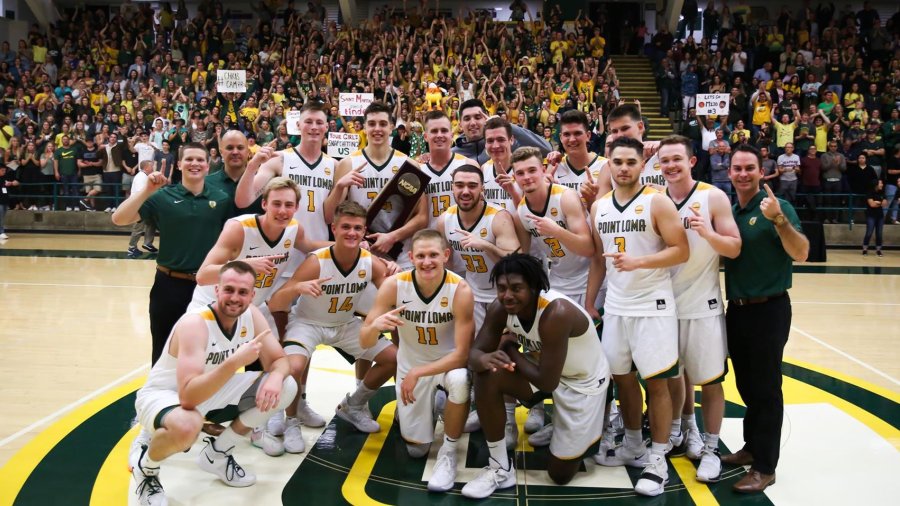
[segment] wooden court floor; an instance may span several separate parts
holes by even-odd
[[[0,378],[0,504],[127,504],[129,483],[124,458],[131,437],[127,425],[133,394],[147,373],[150,344],[147,304],[155,267],[151,258],[126,259],[126,236],[18,234],[0,244],[0,342],[5,356]],[[786,423],[778,485],[771,488],[761,503],[786,504],[845,504],[844,499],[878,504],[895,501],[900,489],[896,475],[900,460],[900,252],[889,250],[883,258],[863,257],[855,250],[830,250],[827,264],[798,264],[791,293],[794,317],[786,354]],[[455,502],[459,495],[429,496],[420,493],[431,464],[408,469],[405,456],[390,449],[396,430],[365,439],[332,422],[314,449],[303,455],[270,459],[250,447],[241,450],[247,466],[253,465],[261,479],[257,486],[238,491],[217,484],[189,463],[198,449],[178,460],[162,476],[172,504],[281,504],[297,491],[321,489],[323,504]],[[332,351],[324,351],[315,355],[308,398],[316,409],[329,419],[339,398],[353,387],[352,370]],[[738,501],[723,487],[706,487],[691,481],[691,463],[673,458],[670,475],[676,470],[680,482],[664,495],[670,504],[718,504]],[[630,500],[628,474],[603,473],[588,464],[580,494],[567,500]],[[549,503],[575,489],[560,490],[548,486],[539,472],[520,470],[519,488],[489,502]],[[62,484],[53,484],[55,458],[74,468],[89,468],[84,502],[74,499]],[[740,416],[725,419],[722,440],[732,450],[740,446]],[[379,394],[382,427],[389,426],[393,409],[391,389]],[[540,454],[524,444],[519,457],[524,467],[540,468]],[[731,380],[725,384],[730,409],[743,409]],[[77,445],[106,434],[99,450]],[[469,467],[460,476],[475,472],[481,456],[469,454]],[[408,470],[391,471],[385,455],[398,462]],[[321,430],[304,432],[310,449]],[[851,461],[833,470],[829,464],[845,457]],[[847,471],[868,458],[872,461],[860,471]]]

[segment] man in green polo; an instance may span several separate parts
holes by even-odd
[[[156,278],[150,293],[149,309],[152,340],[152,364],[158,360],[172,327],[185,312],[196,286],[195,275],[209,251],[216,242],[226,220],[232,215],[233,200],[225,191],[204,182],[208,171],[208,154],[202,144],[190,143],[182,147],[179,163],[183,178],[179,184],[166,186],[166,178],[159,172],[150,173],[144,190],[129,197],[112,215],[112,221],[117,225],[129,225],[141,219],[159,229],[160,239]]]
[[[239,181],[247,167],[250,157],[250,152],[247,145],[247,138],[240,130],[229,130],[223,135],[219,145],[224,164],[224,169],[207,176],[206,181],[208,185],[216,187],[226,192],[233,202]],[[264,214],[261,204],[261,197],[247,208],[243,209],[234,208],[235,214]],[[258,150],[264,154],[259,156],[263,162],[275,155],[271,147],[264,147]]]
[[[810,244],[800,230],[800,221],[792,205],[776,197],[766,183],[761,191],[759,184],[763,176],[762,161],[759,151],[750,145],[739,145],[733,151],[729,175],[738,199],[732,211],[743,241],[740,256],[733,259],[725,258],[726,297],[729,301],[726,316],[728,349],[734,369],[737,388],[747,408],[744,423],[744,446],[740,451],[722,457],[722,463],[752,467],[749,472],[732,487],[739,493],[758,493],[775,483],[775,470],[779,456],[783,409],[781,362],[791,323],[791,306],[787,291],[792,285],[792,261],[806,261]]]

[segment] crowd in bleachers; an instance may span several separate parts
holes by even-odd
[[[118,12],[76,8],[47,30],[34,24],[26,40],[0,42],[0,82],[4,89],[0,110],[2,160],[20,186],[13,206],[29,209],[112,209],[124,195],[140,161],[152,158],[173,182],[179,179],[171,159],[185,141],[201,142],[210,149],[213,172],[222,166],[217,143],[226,130],[237,128],[249,135],[251,152],[266,144],[282,150],[299,142],[286,129],[285,112],[313,99],[330,104],[330,130],[359,133],[361,146],[366,140],[358,119],[338,115],[338,95],[344,92],[368,92],[394,106],[397,121],[396,146],[416,157],[425,150],[421,119],[425,112],[438,107],[453,116],[460,101],[481,97],[489,111],[538,133],[559,149],[557,115],[569,109],[582,109],[592,118],[592,148],[599,152],[603,145],[603,115],[622,98],[604,37],[611,28],[604,13],[594,19],[581,12],[567,20],[558,5],[535,14],[520,0],[510,3],[511,21],[495,21],[489,11],[437,12],[428,1],[380,7],[375,15],[354,27],[328,20],[320,0],[310,1],[302,11],[291,2],[265,0],[255,5],[252,21],[236,19],[217,2],[203,1],[191,17],[182,0],[175,7],[163,2],[157,12],[147,3],[124,3]],[[651,36],[644,27],[630,29],[618,50],[643,48],[654,64],[663,113],[685,120],[678,125],[704,152],[698,172],[705,179],[720,183],[723,157],[737,142],[766,147],[776,165],[770,177],[790,199],[793,180],[800,180],[799,192],[828,191],[867,193],[869,181],[859,175],[861,154],[890,192],[896,190],[896,148],[900,132],[897,108],[900,73],[897,15],[885,24],[868,5],[858,12],[838,11],[828,1],[798,10],[787,7],[773,19],[754,19],[742,1],[732,7],[711,1],[700,13],[694,0],[687,0],[684,20],[674,34],[663,28]],[[694,117],[692,94],[719,91],[732,94],[728,117]],[[785,169],[777,162],[789,142],[801,159],[815,145],[820,176]],[[246,69],[246,93],[216,93],[217,69]],[[684,29],[701,16],[700,42]],[[837,156],[823,156],[833,139]],[[821,187],[838,176],[839,186]]]

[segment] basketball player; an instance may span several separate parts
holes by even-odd
[[[387,279],[380,289],[360,335],[360,341],[364,349],[378,344],[382,332],[396,329],[399,336],[396,383],[397,407],[401,436],[406,442],[407,453],[418,459],[427,455],[434,437],[433,403],[435,390],[440,386],[447,391],[447,401],[444,410],[444,438],[428,487],[432,491],[445,492],[453,488],[457,467],[457,445],[467,413],[469,397],[469,375],[466,365],[470,347],[474,334],[472,290],[461,277],[445,268],[452,252],[442,235],[434,229],[425,229],[413,235],[411,256],[414,269],[397,274]]]
[[[471,165],[478,166],[475,162],[461,155],[455,154],[451,151],[452,143],[452,132],[450,120],[443,111],[431,111],[425,114],[425,139],[428,145],[430,160],[424,166],[422,170],[431,177],[424,196],[427,200],[428,220],[428,228],[436,229],[440,216],[451,205],[453,193],[452,188],[452,182],[453,174],[456,168],[465,165]]]
[[[283,336],[283,343],[295,378],[301,377],[308,365],[309,360],[318,345],[325,344],[338,348],[357,359],[375,360],[376,364],[368,371],[363,381],[352,394],[348,394],[336,409],[336,414],[363,432],[376,433],[381,429],[368,411],[368,402],[380,386],[393,376],[396,368],[396,347],[388,340],[382,339],[365,350],[360,346],[359,337],[361,321],[354,315],[362,294],[370,283],[378,287],[387,276],[386,264],[360,247],[366,231],[366,210],[352,200],[339,203],[331,228],[335,238],[334,246],[317,250],[308,256],[289,281],[272,296],[268,305],[281,326],[285,321],[277,313],[291,310]],[[285,450],[300,453],[306,448],[296,417],[297,403],[288,406],[284,440]],[[290,303],[302,295],[292,309]]]
[[[729,198],[723,191],[711,185],[693,180],[690,169],[696,162],[690,139],[674,135],[661,140],[658,154],[664,175],[668,183],[667,194],[675,204],[687,234],[691,254],[687,261],[672,268],[672,280],[679,326],[679,357],[685,372],[684,378],[676,378],[668,381],[684,381],[687,394],[682,402],[673,396],[673,417],[670,438],[686,440],[686,452],[689,458],[700,461],[696,476],[700,482],[714,482],[719,480],[722,468],[718,448],[718,439],[724,413],[724,391],[721,384],[725,377],[727,352],[723,304],[719,280],[719,255],[735,259],[741,252],[741,238],[732,214]],[[694,384],[701,385],[703,421],[707,434],[701,439],[694,416]]]
[[[367,209],[381,190],[386,186],[400,166],[408,161],[418,168],[418,164],[399,151],[393,150],[390,145],[389,136],[395,122],[391,115],[391,108],[382,102],[376,101],[368,106],[364,113],[365,131],[368,142],[367,146],[345,158],[338,165],[333,179],[334,185],[324,204],[324,216],[326,222],[331,222],[337,205],[342,201],[348,199],[358,203]],[[404,247],[397,259],[402,269],[410,268],[407,242],[415,231],[422,229],[427,225],[428,219],[425,199],[420,198],[415,205],[415,208],[405,224],[393,231],[370,232],[366,239],[371,243],[370,250],[380,256],[386,256],[396,243],[404,243]],[[380,212],[386,216],[374,220],[373,226],[384,226],[393,221],[393,216],[400,211],[388,201]]]
[[[560,140],[566,154],[553,173],[555,182],[577,192],[590,175],[594,180],[600,178],[601,169],[607,161],[605,157],[589,152],[587,145],[590,135],[590,124],[586,114],[578,110],[570,110],[562,114],[559,121],[561,127]]]
[[[487,202],[510,212],[515,216],[516,203],[521,200],[521,191],[515,183],[511,170],[512,142],[513,142],[511,125],[504,119],[497,117],[488,120],[485,124],[484,130],[486,150],[491,158],[481,166],[484,176],[484,195]]]
[[[629,137],[620,137],[611,144],[609,165],[616,182],[616,189],[594,203],[591,212],[595,249],[603,254],[592,258],[586,300],[594,301],[604,278],[608,278],[608,290],[605,303],[603,347],[618,388],[620,403],[625,426],[625,438],[622,445],[594,456],[598,464],[609,466],[626,465],[645,468],[634,489],[640,494],[653,496],[661,494],[669,477],[665,458],[672,412],[666,379],[678,373],[678,329],[669,268],[687,260],[689,253],[687,239],[675,206],[665,195],[640,183],[640,175],[643,168],[643,144]],[[632,365],[646,382],[650,406],[651,446],[649,452],[643,443],[641,433],[641,393]],[[585,307],[595,318],[599,316],[591,303]]]
[[[445,211],[437,223],[437,229],[448,242],[456,259],[453,263],[465,268],[464,276],[474,295],[474,318],[476,332],[484,322],[486,307],[497,298],[490,279],[490,272],[497,261],[504,256],[520,249],[511,214],[507,211],[485,202],[483,195],[483,174],[480,168],[474,165],[462,165],[454,170],[452,177],[454,205]]]
[[[639,182],[643,185],[649,185],[659,190],[664,190],[665,180],[660,171],[659,161],[655,153],[659,143],[655,141],[642,142],[645,128],[639,106],[632,104],[623,104],[614,108],[607,117],[607,131],[606,146],[608,158],[611,143],[621,137],[626,137],[641,141],[644,148],[642,155],[645,162],[641,173]],[[587,180],[580,186],[580,192],[585,202],[591,203],[607,194],[616,184],[615,176],[607,162],[601,168],[599,177],[594,177],[589,171]]]
[[[530,255],[515,253],[500,259],[490,274],[496,288],[497,300],[490,305],[469,357],[469,367],[473,370],[476,402],[490,455],[488,466],[461,490],[463,495],[472,498],[488,498],[495,490],[515,486],[515,470],[503,442],[503,394],[512,395],[529,407],[548,398],[553,398],[555,410],[555,426],[549,448],[548,474],[556,484],[566,484],[573,478],[581,465],[581,456],[601,437],[609,370],[595,327],[588,313],[568,297],[551,289],[547,276],[540,262]],[[514,334],[514,340],[502,337],[506,328]]]
[[[273,409],[281,409],[294,399],[297,385],[291,376],[288,360],[259,310],[252,304],[256,274],[246,262],[234,261],[222,266],[214,304],[199,312],[185,314],[178,320],[165,344],[160,360],[151,369],[146,384],[138,391],[135,405],[141,425],[155,429],[148,446],[143,446],[130,462],[135,480],[137,501],[140,505],[167,504],[158,478],[161,461],[172,455],[190,448],[200,432],[205,413],[230,406],[236,407],[239,414],[218,438],[205,437],[207,444],[197,457],[200,468],[217,476],[228,486],[245,487],[255,484],[256,477],[237,464],[232,455],[234,449],[253,427],[263,424]],[[258,359],[262,361],[265,373],[236,371]]]

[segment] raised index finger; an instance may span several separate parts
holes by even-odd
[[[316,280],[316,283],[319,284],[326,282],[332,279],[332,277],[331,276],[324,278],[320,278]]]
[[[405,310],[405,305],[402,305],[390,311],[389,314],[398,314],[402,311]]]
[[[690,207],[690,209],[694,215],[700,217],[701,215],[697,209],[693,207]]]
[[[354,172],[361,172],[365,167],[367,163],[368,162],[364,162],[354,169]]]
[[[764,188],[767,193],[768,197],[772,198],[773,200],[775,197],[775,196],[767,183],[765,183],[764,186]]]

